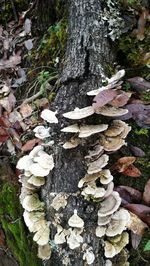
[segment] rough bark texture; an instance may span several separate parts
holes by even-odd
[[[64,67],[61,79],[62,85],[59,90],[53,106],[53,109],[58,111],[59,124],[53,127],[52,132],[52,136],[55,142],[53,150],[55,157],[55,168],[52,173],[48,176],[46,185],[42,190],[42,196],[47,206],[47,218],[52,222],[51,227],[51,238],[53,239],[57,229],[53,225],[56,213],[50,205],[54,196],[53,193],[65,192],[69,195],[67,207],[58,211],[63,228],[67,228],[67,221],[72,214],[74,209],[78,209],[78,214],[85,220],[85,229],[83,234],[84,238],[84,242],[92,246],[96,259],[92,265],[103,266],[104,262],[103,250],[101,241],[95,235],[95,229],[97,222],[97,216],[98,204],[89,201],[85,201],[79,192],[78,185],[79,180],[86,174],[86,166],[84,160],[84,156],[88,153],[90,142],[86,140],[83,144],[76,148],[71,150],[63,150],[62,145],[70,136],[60,132],[60,129],[74,122],[63,118],[62,113],[72,110],[76,107],[84,107],[90,105],[91,101],[86,94],[87,91],[98,88],[101,83],[103,72],[108,62],[110,63],[112,58],[108,41],[106,37],[107,33],[107,29],[101,18],[102,8],[102,1],[98,0],[73,0],[69,2],[69,23],[68,42]],[[81,247],[71,251],[65,243],[59,247],[57,252],[55,248],[48,265],[64,265],[64,259],[68,256],[70,261],[67,265],[82,266],[87,264],[82,260],[83,254]],[[81,122],[94,122],[93,117]]]

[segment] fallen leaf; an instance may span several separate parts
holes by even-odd
[[[41,143],[41,140],[40,140],[36,138],[33,139],[28,141],[27,140],[26,144],[23,145],[21,150],[25,152],[25,151],[29,151],[33,149],[34,146],[38,143],[38,144]]]
[[[22,113],[23,118],[25,118],[29,117],[32,113],[33,110],[32,109],[31,105],[27,104],[23,104],[22,106],[21,104],[20,111],[21,115]]]
[[[94,97],[93,101],[93,105],[92,105],[95,110],[98,109],[98,108],[103,106],[112,100],[117,95],[117,91],[110,89],[106,90],[104,90],[100,92]]]
[[[125,169],[122,173],[125,175],[132,177],[137,177],[141,176],[141,171],[136,167],[132,164],[128,166],[129,167]]]
[[[131,157],[123,157],[119,159],[118,160],[112,167],[113,170],[117,170],[119,172],[124,172],[131,164],[135,162],[136,158],[137,157],[133,157],[129,156]]]
[[[138,21],[138,25],[137,29],[132,32],[135,34],[136,34],[137,39],[141,41],[143,40],[145,36],[144,37],[145,29],[146,21],[148,17],[149,13],[149,11],[145,8],[143,8],[139,18]]]
[[[143,196],[143,200],[146,205],[150,206],[150,179],[149,179],[146,184],[144,190]]]
[[[129,204],[131,203],[124,205],[124,208],[128,209],[130,211],[135,214],[145,223],[149,226],[150,226],[150,207],[146,206],[142,204]]]
[[[130,149],[134,156],[139,157],[144,157],[145,156],[145,152],[140,148],[132,145],[130,145]]]
[[[11,127],[11,123],[10,122],[6,117],[2,116],[0,116],[0,126],[6,128],[7,128]]]
[[[21,63],[21,56],[19,54],[15,54],[15,55],[9,57],[9,59],[1,59],[0,62],[0,70],[4,70],[8,68],[12,68],[12,69],[16,67],[17,65]]]
[[[150,82],[147,81],[141,77],[137,77],[139,76],[135,77],[134,77],[127,80],[131,85],[133,89],[135,89],[137,92],[150,91]]]
[[[142,199],[142,193],[138,190],[128,186],[119,186],[114,189],[119,193],[121,198],[123,198],[126,202],[131,203],[140,203]]]

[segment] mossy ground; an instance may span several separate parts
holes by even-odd
[[[18,194],[18,189],[14,184],[2,182],[0,186],[0,222],[4,231],[6,237],[6,241],[8,249],[10,250],[18,262],[20,266],[39,266],[43,264],[40,261],[37,257],[37,248],[36,244],[33,243],[32,238],[27,232],[22,219],[22,211],[19,203]]]

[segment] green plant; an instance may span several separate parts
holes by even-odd
[[[144,248],[144,251],[150,251],[150,241],[149,239]]]

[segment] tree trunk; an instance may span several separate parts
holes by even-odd
[[[51,239],[53,239],[56,232],[56,228],[53,224],[57,214],[59,214],[61,224],[63,228],[68,228],[67,222],[73,212],[77,208],[79,216],[85,221],[85,229],[83,234],[84,242],[93,247],[95,258],[93,265],[103,266],[105,263],[102,244],[100,240],[95,235],[95,230],[97,223],[97,218],[98,204],[84,200],[78,188],[78,182],[86,173],[86,168],[84,160],[84,156],[88,153],[89,147],[89,141],[85,140],[83,144],[76,148],[71,150],[66,150],[62,148],[62,144],[68,139],[68,135],[60,132],[60,129],[72,123],[62,116],[63,113],[72,110],[76,107],[82,108],[91,104],[89,97],[85,93],[92,89],[97,89],[101,84],[102,78],[107,64],[112,62],[112,56],[110,52],[110,47],[107,38],[107,29],[103,22],[101,17],[102,9],[102,1],[98,0],[69,0],[69,19],[68,40],[64,67],[61,78],[62,85],[58,92],[52,108],[58,111],[59,124],[55,125],[52,131],[52,136],[55,142],[53,150],[55,157],[55,168],[52,173],[48,176],[46,184],[42,190],[42,197],[46,203],[47,207],[47,219],[51,221]],[[67,244],[59,245],[58,250],[54,249],[53,253],[48,265],[68,265],[81,266],[86,265],[82,258],[83,254],[82,247],[74,250],[69,249]],[[54,212],[54,210],[50,205],[54,196],[61,192],[65,193],[69,196],[67,200],[67,206],[63,209],[61,208],[58,212]],[[92,123],[93,118],[85,120]],[[70,259],[65,263],[66,258]]]

